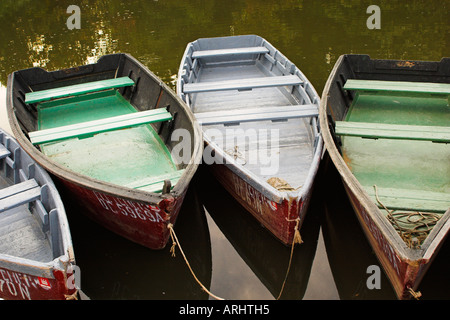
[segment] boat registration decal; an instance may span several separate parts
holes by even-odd
[[[34,291],[40,288],[49,289],[51,288],[49,280],[44,278],[31,276],[30,275],[17,272],[5,269],[0,269],[0,294],[15,297],[20,297],[25,300],[31,300],[31,295],[30,291]],[[41,279],[46,281],[47,287],[43,287],[41,284]]]
[[[51,286],[49,280],[45,278],[39,277],[38,278],[39,284],[43,289],[50,290],[51,288]]]
[[[157,205],[145,204],[108,196],[108,195],[94,191],[93,192],[100,205],[105,209],[115,214],[125,216],[134,219],[139,219],[143,221],[148,221],[157,223],[164,222],[164,219],[160,216],[161,209]]]

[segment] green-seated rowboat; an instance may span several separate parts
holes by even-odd
[[[374,60],[365,55],[345,55],[340,57],[331,73],[324,89],[320,110],[320,122],[325,145],[332,160],[342,178],[346,191],[364,230],[399,299],[417,297],[420,281],[447,235],[450,227],[450,111],[449,101],[450,89],[450,59],[444,58],[439,62]]]
[[[158,78],[134,58],[126,54],[115,54],[102,57],[97,63],[70,69],[50,72],[37,68],[16,71],[8,77],[7,111],[12,129],[22,147],[41,165],[55,176],[71,196],[83,203],[89,216],[107,228],[133,241],[153,249],[164,248],[169,237],[169,227],[174,224],[189,184],[201,159],[202,143],[200,130],[187,106]]]

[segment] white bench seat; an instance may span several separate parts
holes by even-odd
[[[34,179],[30,179],[20,183],[4,188],[0,190],[0,213],[5,211],[36,200],[40,199],[41,193],[41,188]]]
[[[247,122],[270,120],[274,121],[294,118],[311,117],[318,117],[318,109],[317,105],[311,104],[306,105],[299,105],[281,106],[258,108],[254,108],[234,110],[218,111],[212,112],[196,113],[195,115],[199,123],[203,125],[224,124]]]
[[[296,75],[288,75],[286,76],[279,76],[265,77],[230,80],[217,81],[193,83],[186,83],[183,87],[183,91],[185,94],[203,92],[221,91],[230,90],[249,90],[257,88],[271,87],[282,86],[290,86],[299,85],[304,82]]]
[[[192,59],[211,57],[216,57],[233,55],[254,54],[264,54],[269,52],[269,49],[261,46],[262,47],[252,47],[236,48],[226,49],[208,50],[204,50],[194,51],[192,55]]]

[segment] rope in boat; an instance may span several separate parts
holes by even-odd
[[[206,292],[212,297],[218,300],[225,300],[211,293],[200,281],[196,276],[189,263],[182,249],[178,239],[173,228],[173,225],[169,222],[168,227],[170,231],[170,235],[172,239],[172,246],[170,250],[171,253],[174,258],[175,256],[175,249],[177,244],[183,257],[191,273],[196,281],[201,287],[205,292]]]
[[[268,179],[267,182],[269,184],[276,189],[280,191],[295,191],[301,188],[303,186],[300,186],[296,188],[292,187],[287,181],[281,178],[277,177],[272,177]]]
[[[395,212],[395,210],[389,210],[381,201],[378,196],[377,186],[374,185],[376,201],[385,209],[388,214],[388,219],[394,226],[403,240],[409,248],[415,248],[420,247],[420,244],[424,241],[428,234],[440,219],[439,215],[433,213],[415,212]],[[401,227],[399,223],[403,217],[407,224],[414,226],[411,228]]]
[[[289,222],[296,221],[296,225],[294,229],[295,229],[293,243],[292,241],[290,257],[287,270],[286,273],[280,292],[277,298],[277,300],[279,300],[284,290],[285,284],[287,280],[288,275],[290,271],[293,255],[295,244],[299,244],[303,243],[299,230],[299,226],[300,218],[298,218],[293,220],[285,219]]]
[[[237,160],[238,158],[242,161],[241,165],[245,165],[247,162],[245,158],[242,154],[238,149],[238,146],[236,146],[231,150],[229,149],[225,150],[226,153],[234,158],[234,160]]]

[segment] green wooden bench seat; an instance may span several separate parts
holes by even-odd
[[[448,143],[450,142],[450,127],[436,126],[403,125],[378,123],[355,122],[341,121],[336,121],[336,134],[343,136],[355,136],[357,137],[379,139],[377,138],[392,139],[419,140]]]
[[[0,212],[2,212],[36,200],[40,199],[41,195],[41,189],[34,178],[20,183],[4,188],[0,190]]]
[[[442,213],[450,208],[450,196],[448,193],[434,192],[419,190],[388,188],[383,188],[377,187],[377,194],[380,201],[390,210],[403,210],[414,211],[433,212]],[[372,186],[365,186],[364,188],[370,196],[381,209],[382,206],[377,202],[376,197],[375,188]]]
[[[172,119],[172,115],[164,108],[163,108],[131,113],[123,115],[97,120],[90,121],[48,129],[31,132],[29,134],[30,139],[33,144],[41,144],[76,137],[88,137],[94,134],[109,131],[128,128],[144,124],[166,121]]]
[[[450,83],[438,83],[416,82],[392,81],[365,80],[349,79],[344,86],[344,89],[348,90],[352,90],[372,92],[382,92],[383,94],[390,93],[417,94],[421,95],[426,94],[441,95],[446,96],[450,95]]]
[[[187,94],[189,93],[208,92],[214,91],[237,90],[249,90],[257,88],[271,87],[280,86],[289,86],[302,84],[304,82],[296,75],[288,75],[286,76],[280,76],[264,77],[243,79],[231,80],[213,81],[209,82],[189,83],[184,84],[183,92]]]
[[[281,106],[258,108],[252,108],[236,110],[218,111],[211,112],[197,113],[195,115],[199,123],[203,125],[223,124],[236,123],[270,120],[274,121],[294,118],[311,117],[318,117],[318,109],[317,105],[311,104],[307,105],[297,105]]]
[[[140,189],[145,191],[157,193],[162,191],[164,184],[164,180],[170,180],[173,188],[181,177],[185,170],[186,169],[182,169],[170,173],[152,177],[145,178],[128,184],[127,183],[126,187],[134,189]]]
[[[264,54],[269,52],[268,48],[264,47],[260,46],[262,47],[256,47],[234,48],[229,49],[207,50],[202,50],[193,52],[192,57],[192,59],[202,58],[209,57],[213,57],[233,55],[252,54]]]
[[[64,98],[66,97],[80,95],[93,92],[122,87],[130,86],[134,85],[134,81],[127,77],[119,77],[121,78],[110,79],[90,82],[62,87],[45,90],[26,93],[25,98],[25,103],[29,104],[47,101],[60,98]]]

